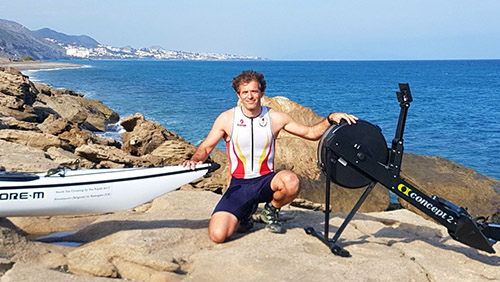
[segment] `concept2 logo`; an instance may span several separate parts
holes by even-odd
[[[39,199],[43,199],[44,197],[44,192],[32,192],[34,193],[26,192],[13,192],[9,193],[0,193],[0,201],[7,200],[20,200]]]
[[[398,186],[398,190],[409,198],[412,199],[422,206],[430,211],[438,217],[439,217],[445,220],[450,223],[453,223],[454,217],[433,204],[434,203],[430,202],[421,196],[420,196],[410,188],[403,184],[399,184]]]

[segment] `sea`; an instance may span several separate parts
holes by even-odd
[[[29,71],[23,71],[31,80],[48,84],[56,88],[70,88],[82,94],[87,98],[99,100],[123,117],[141,113],[148,119],[158,122],[168,130],[175,132],[197,146],[206,136],[219,113],[232,107],[238,102],[231,84],[232,78],[244,70],[254,70],[264,73],[267,83],[266,96],[283,96],[313,110],[322,117],[331,112],[348,112],[379,126],[389,145],[394,136],[400,109],[396,96],[399,83],[409,83],[413,99],[409,109],[404,134],[405,151],[417,154],[446,158],[490,177],[500,179],[500,60],[440,60],[398,61],[168,61],[72,60],[67,62],[81,64],[83,68]],[[115,125],[109,127],[105,135],[117,137],[120,133],[120,127]],[[217,148],[225,150],[221,142]]]

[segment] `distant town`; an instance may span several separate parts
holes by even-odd
[[[105,45],[99,45],[93,48],[84,47],[72,45],[64,45],[58,42],[66,51],[66,55],[70,57],[88,59],[144,59],[187,60],[265,60],[264,58],[249,56],[243,56],[228,54],[178,51],[166,50],[160,47],[143,48],[137,49],[130,47],[125,47],[121,48]]]

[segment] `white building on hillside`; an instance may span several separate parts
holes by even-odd
[[[90,54],[90,50],[86,48],[82,47],[72,46],[67,46],[65,47],[66,51],[66,55],[69,56],[81,58],[89,58]]]

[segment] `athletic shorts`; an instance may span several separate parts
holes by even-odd
[[[265,202],[270,202],[273,198],[273,192],[271,188],[271,182],[276,173],[277,172],[272,172],[256,178],[248,179],[232,178],[229,187],[215,208],[213,213],[221,211],[228,212],[236,216],[239,220],[245,216],[250,210],[254,204]]]

